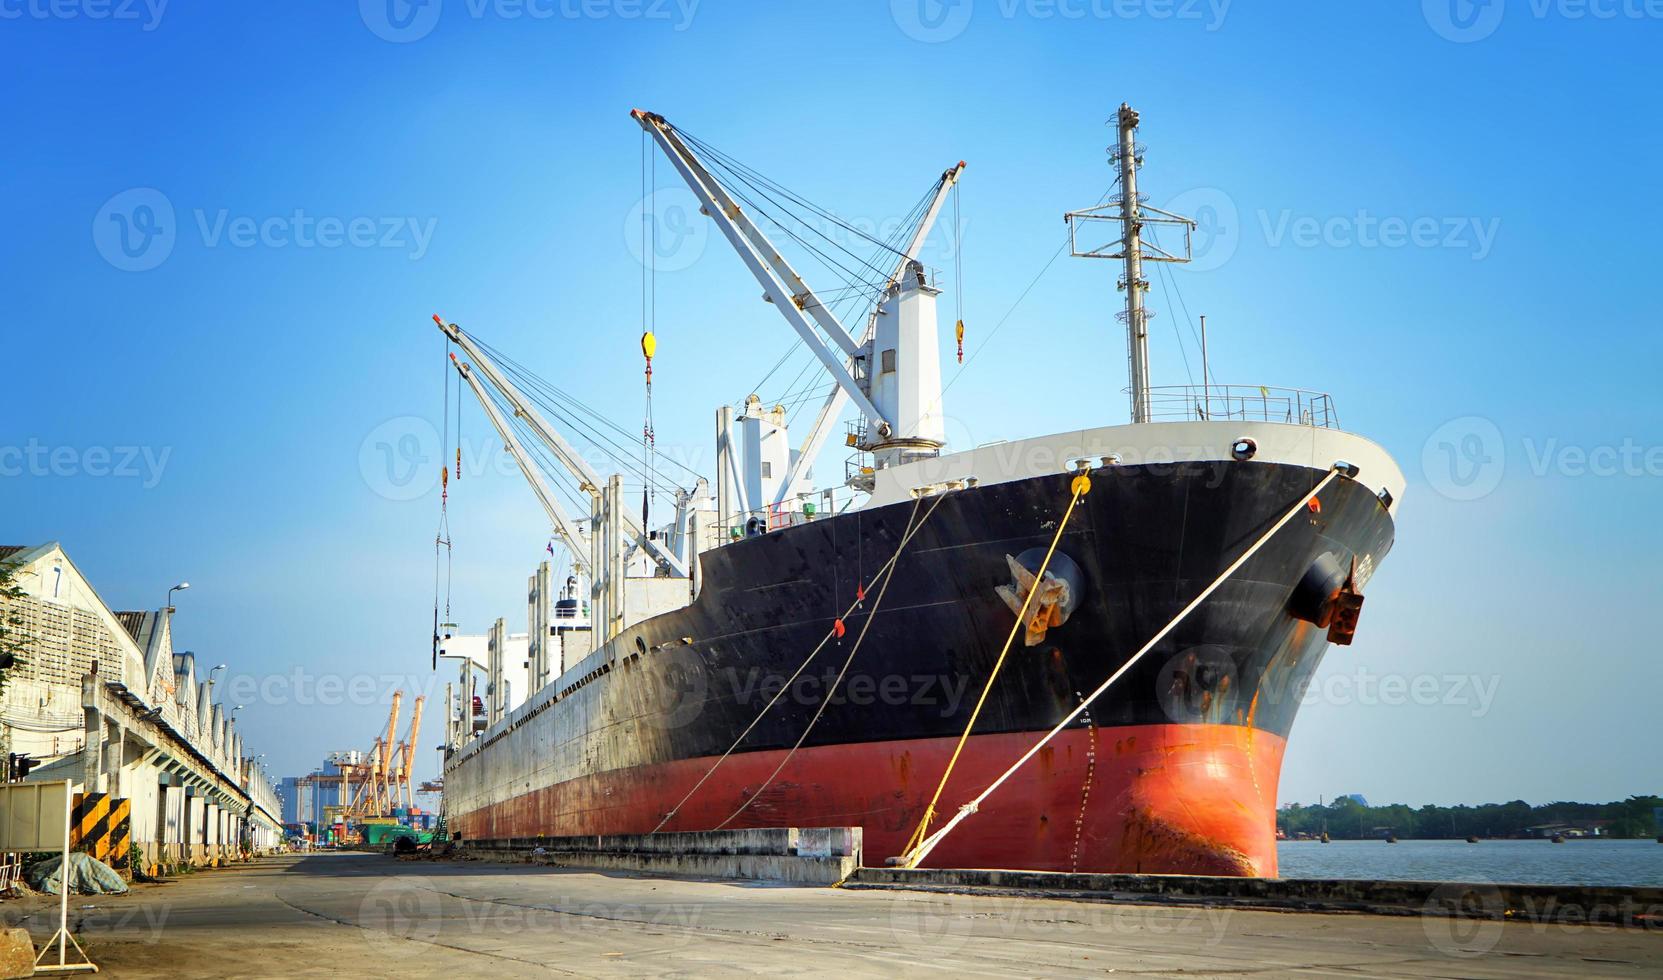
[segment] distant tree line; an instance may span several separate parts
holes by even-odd
[[[25,622],[17,603],[28,595],[15,581],[18,566],[12,562],[0,561],[0,694],[4,693],[6,673],[20,665],[28,644],[28,638],[24,630]]]
[[[1332,839],[1365,839],[1379,836],[1383,827],[1400,838],[1447,839],[1514,837],[1530,836],[1530,828],[1553,824],[1586,825],[1605,820],[1598,832],[1603,836],[1622,838],[1649,838],[1661,833],[1656,814],[1663,806],[1663,797],[1647,795],[1609,803],[1556,802],[1533,807],[1522,800],[1473,806],[1425,806],[1414,808],[1404,804],[1366,806],[1346,796],[1325,805],[1290,804],[1277,812],[1277,828],[1288,836],[1329,834]]]

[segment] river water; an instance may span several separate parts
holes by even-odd
[[[1663,845],[1653,840],[1571,840],[1558,845],[1544,840],[1486,840],[1475,844],[1441,840],[1401,840],[1394,845],[1379,841],[1334,841],[1326,845],[1314,841],[1281,841],[1278,845],[1281,878],[1341,878],[1584,885],[1663,886]]]

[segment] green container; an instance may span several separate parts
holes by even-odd
[[[396,824],[388,825],[368,825],[363,827],[365,843],[372,846],[381,846],[398,837],[413,837],[418,844],[431,842],[431,833],[418,831],[410,827]]]

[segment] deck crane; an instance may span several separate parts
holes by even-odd
[[[708,485],[701,477],[692,490],[676,490],[674,522],[667,534],[652,533],[623,502],[621,475],[602,477],[496,363],[496,359],[466,331],[436,315],[434,321],[450,341],[458,345],[467,362],[452,354],[452,365],[473,392],[536,495],[562,543],[570,553],[578,574],[588,579],[592,613],[584,638],[598,645],[632,623],[665,610],[686,605],[698,591],[698,540]],[[571,518],[555,496],[539,461],[532,456],[532,439],[565,470],[591,503],[587,529]],[[638,565],[635,555],[645,556]]]
[[[457,369],[473,390],[539,497],[576,561],[591,551],[587,538],[563,515],[542,481],[532,476],[536,469],[519,440],[512,437],[507,426],[476,376],[475,372],[502,396],[518,418],[526,422],[530,430],[593,500],[598,498],[607,482],[597,472],[497,367],[466,331],[436,315],[432,317],[444,334],[458,345],[469,359],[468,363],[456,362]],[[620,508],[618,515],[623,534],[648,554],[663,575],[674,578],[688,578],[688,564],[648,533],[631,513]]]
[[[515,460],[549,518],[555,531],[570,552],[577,574],[587,575],[591,545],[589,537],[566,512],[548,485],[540,469],[532,462],[523,444],[482,386],[471,367],[456,359],[454,353],[451,358],[457,372],[474,393],[496,431]]]
[[[777,507],[794,495],[835,422],[848,403],[848,393],[840,386],[835,386],[821,405],[805,439],[800,453],[780,487],[773,504]],[[962,160],[942,174],[933,192],[931,200],[913,235],[888,278],[883,297],[889,301],[900,295],[903,278],[911,267],[917,264],[919,254],[950,192],[956,185],[966,163]],[[888,315],[883,305],[874,305],[861,340],[861,350],[870,350],[876,338],[880,316]]]
[[[965,166],[962,161],[942,174],[925,215],[884,287],[882,302],[858,341],[788,262],[673,125],[661,115],[637,109],[630,114],[661,149],[764,290],[765,298],[780,312],[837,384],[833,396],[828,398],[789,474],[772,488],[771,501],[749,501],[752,506],[771,502],[774,511],[794,494],[843,404],[852,401],[864,418],[856,448],[873,453],[877,466],[895,465],[922,456],[936,455],[944,443],[934,297],[940,291],[928,285],[917,255],[945,199]]]

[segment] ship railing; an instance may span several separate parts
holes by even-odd
[[[1150,389],[1150,418],[1156,421],[1256,421],[1306,425],[1322,428],[1339,429],[1337,412],[1330,394],[1303,389],[1257,385],[1209,384],[1203,385],[1157,386]]]
[[[845,460],[844,472],[845,485],[863,492],[871,492],[875,478],[875,467],[870,453],[858,452]]]
[[[726,524],[718,522],[715,526],[717,539],[713,547],[812,522],[833,515],[838,507],[836,492],[832,489],[807,491],[779,504],[733,513]]]

